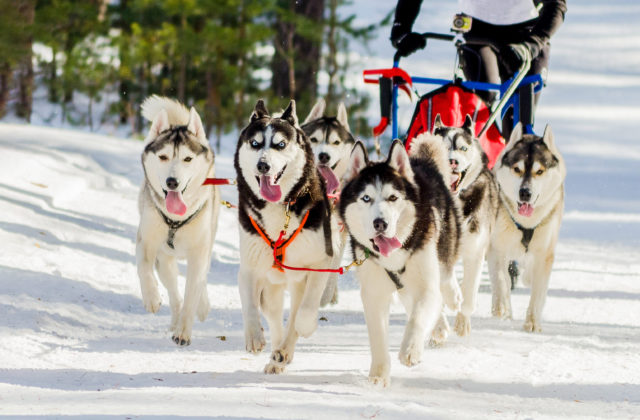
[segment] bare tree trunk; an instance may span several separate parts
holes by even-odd
[[[336,77],[338,73],[337,54],[337,6],[338,0],[329,0],[329,19],[328,23],[329,29],[327,39],[328,54],[326,60],[326,66],[329,77],[328,88],[326,96],[326,103],[331,105],[334,104],[337,98],[335,92]]]
[[[0,64],[0,119],[5,115],[7,110],[6,108],[9,96],[10,85],[11,75],[11,68],[8,62],[4,62]]]
[[[240,54],[237,61],[238,72],[238,76],[242,82],[240,83],[236,98],[236,108],[235,113],[236,127],[240,130],[245,124],[245,114],[244,109],[245,105],[244,100],[246,82],[245,84],[247,63],[244,54]],[[238,24],[239,29],[238,36],[239,44],[243,44],[246,38],[246,22],[247,18],[246,13],[246,8],[244,1],[240,1],[240,6]]]
[[[17,107],[17,115],[26,119],[27,122],[30,122],[32,108],[34,76],[32,57],[32,49],[33,37],[31,29],[25,39],[23,47],[24,55],[19,64],[18,71],[19,69],[19,95]],[[25,25],[32,26],[34,22],[35,14],[35,0],[23,0],[18,7],[19,12],[24,21]]]

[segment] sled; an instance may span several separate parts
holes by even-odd
[[[493,167],[495,161],[506,144],[496,120],[499,115],[502,119],[511,106],[514,111],[514,126],[518,123],[520,103],[518,89],[523,86],[532,85],[534,94],[538,92],[544,87],[541,75],[525,76],[531,65],[530,57],[524,61],[512,78],[500,84],[470,81],[463,80],[460,71],[451,79],[412,76],[399,67],[400,56],[397,52],[394,56],[393,67],[385,69],[369,69],[363,71],[364,83],[379,84],[381,119],[377,126],[372,129],[376,147],[379,154],[379,138],[391,123],[393,139],[398,138],[398,90],[402,90],[412,99],[412,90],[420,97],[417,104],[404,140],[407,150],[413,138],[424,132],[431,132],[435,118],[439,113],[445,126],[461,126],[467,114],[471,116],[475,124],[475,133],[489,159],[489,168]],[[458,52],[458,63],[462,48],[466,45],[474,44],[487,45],[489,41],[463,39],[461,35],[441,34],[428,32],[421,35],[426,39],[433,39],[453,42]],[[492,110],[475,91],[492,91],[497,93],[498,100]],[[422,84],[440,86],[434,90],[420,96],[415,87]],[[532,133],[532,127],[527,125],[525,132]]]

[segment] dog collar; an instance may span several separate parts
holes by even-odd
[[[175,249],[174,246],[174,239],[176,231],[191,221],[204,207],[203,204],[197,211],[190,215],[187,219],[180,221],[176,221],[171,219],[167,216],[156,206],[156,208],[169,228],[168,235],[166,243],[171,249]]]

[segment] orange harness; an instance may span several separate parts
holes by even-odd
[[[249,218],[254,228],[271,249],[273,250],[274,260],[272,267],[283,273],[284,271],[283,264],[284,262],[286,249],[293,241],[303,228],[309,215],[309,211],[308,209],[299,226],[286,241],[282,241],[281,239],[285,232],[281,230],[280,239],[276,242],[272,241],[264,231],[249,214]]]

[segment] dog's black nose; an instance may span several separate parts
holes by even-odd
[[[388,225],[388,224],[384,219],[380,218],[376,218],[373,222],[374,229],[378,232],[383,232],[387,229]]]
[[[262,174],[266,174],[270,169],[270,165],[268,164],[264,161],[259,161],[257,165],[258,172]]]
[[[330,160],[330,155],[324,152],[321,152],[318,156],[319,161],[323,164],[327,164]]]
[[[531,198],[531,191],[527,188],[521,188],[519,191],[519,195],[520,201],[525,202],[529,202]]]
[[[168,189],[173,190],[177,189],[179,184],[179,183],[176,178],[170,177],[166,179],[166,184]]]

